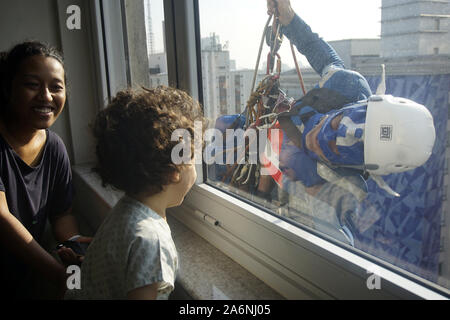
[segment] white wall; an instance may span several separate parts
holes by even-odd
[[[0,1],[0,51],[7,51],[16,44],[28,40],[37,40],[49,43],[59,49],[61,49],[61,44],[59,34],[58,18],[55,0],[40,0],[36,1],[24,0],[18,0],[16,1]],[[51,129],[57,133],[64,141],[72,161],[73,155],[71,135],[68,124],[69,122],[69,112],[67,107],[65,109]],[[69,89],[70,87],[70,78],[69,80]]]
[[[96,75],[95,56],[93,47],[94,35],[91,23],[92,17],[92,1],[88,0],[17,0],[17,1],[0,1],[0,50],[7,50],[16,43],[31,39],[47,42],[63,52],[65,60],[65,67],[68,79],[68,97],[65,109],[51,129],[61,136],[69,153],[72,164],[81,164],[95,161],[95,154],[90,126],[97,111],[104,104],[99,97],[98,90],[95,79]],[[69,5],[77,5],[81,10],[81,30],[69,30],[66,26],[66,21],[69,16],[66,11]]]

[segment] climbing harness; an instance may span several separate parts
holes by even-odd
[[[295,99],[288,98],[280,88],[281,62],[281,58],[278,52],[283,42],[283,35],[281,31],[281,25],[278,19],[278,14],[271,14],[266,22],[260,44],[252,83],[251,94],[247,102],[244,112],[239,115],[235,122],[229,128],[234,128],[240,117],[245,117],[245,121],[244,130],[252,129],[258,132],[261,130],[269,130],[277,124],[279,114],[288,111],[293,103]],[[246,143],[244,155],[245,159],[239,158],[233,165],[229,165],[226,173],[223,178],[223,182],[231,178],[230,183],[237,186],[244,186],[252,183],[256,187],[259,181],[261,165],[258,158],[258,164],[250,164],[247,160],[249,156],[249,146],[255,142],[259,145],[262,142],[253,140]],[[255,88],[264,42],[269,48],[267,59],[266,75],[260,82],[256,89]],[[291,47],[296,68],[299,78],[302,90],[306,94],[304,83],[292,43]],[[257,140],[260,135],[256,135]],[[272,26],[270,24],[273,19]],[[233,149],[236,151],[237,147]]]
[[[313,89],[307,93],[292,43],[290,44],[300,85],[304,94],[303,98],[296,102],[292,98],[288,98],[280,88],[281,58],[278,52],[283,41],[283,35],[281,31],[281,27],[276,14],[269,16],[262,36],[253,77],[252,90],[245,109],[228,128],[235,129],[241,118],[245,118],[244,130],[269,130],[273,128],[281,128],[288,139],[301,150],[302,146],[302,135],[309,118],[317,113],[325,114],[334,109],[340,109],[351,102],[345,97],[333,90],[325,88]],[[225,182],[229,180],[231,185],[242,187],[258,186],[260,175],[261,164],[258,159],[257,163],[250,163],[250,145],[256,143],[259,147],[259,134],[255,135],[250,135],[245,143],[244,151],[233,165],[227,165],[227,170],[221,181]],[[324,180],[338,185],[355,195],[358,200],[362,201],[367,194],[366,185],[355,185],[340,172],[347,169],[355,174],[360,175],[365,181],[370,177],[365,167],[357,166],[338,166],[318,160],[317,165],[317,174]],[[266,74],[255,89],[256,80],[263,48],[265,41],[270,50],[267,56],[267,63]],[[381,178],[374,176],[374,181],[383,189],[392,195],[398,196]],[[291,119],[295,116],[299,116],[302,124],[297,127]],[[379,87],[379,91],[385,90],[384,78],[385,78],[383,65],[383,80]],[[312,111],[301,113],[304,107],[309,107]],[[234,146],[233,152],[237,152],[237,146]]]

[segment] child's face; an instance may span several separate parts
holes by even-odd
[[[195,182],[197,178],[197,174],[194,159],[192,159],[190,163],[183,166],[178,176],[177,182],[176,182],[171,185],[172,189],[171,192],[173,196],[171,197],[172,201],[169,207],[179,206],[183,201],[187,193],[191,189]]]

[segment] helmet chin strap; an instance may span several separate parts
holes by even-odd
[[[382,177],[378,175],[370,174],[370,176],[378,186],[379,187],[384,190],[389,194],[395,197],[400,197],[400,194],[396,192],[384,181]]]
[[[367,192],[356,185],[350,182],[346,177],[342,177],[333,170],[326,165],[318,162],[317,167],[317,171],[318,175],[328,182],[336,184],[350,192],[355,195],[359,202],[360,202],[367,196]],[[384,190],[389,194],[395,197],[400,197],[400,194],[394,191],[384,180],[380,175],[370,174],[370,178],[376,183],[378,187]],[[352,167],[351,165],[346,167]]]
[[[330,168],[326,165],[319,162],[317,164],[317,172],[320,177],[329,182],[337,185],[353,194],[357,199],[360,203],[367,195],[367,191],[362,189],[361,187],[353,183],[346,177],[342,176]]]

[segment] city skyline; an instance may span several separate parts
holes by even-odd
[[[225,1],[213,0],[199,0],[201,38],[209,37],[213,32],[219,37],[222,44],[228,43],[231,59],[236,61],[236,69],[254,69],[264,26],[268,18],[266,0],[229,0]],[[361,38],[379,38],[381,31],[381,0],[346,0],[342,1],[326,0],[305,1],[291,0],[292,7],[311,27],[317,33],[327,41]],[[155,47],[154,52],[162,52],[164,47],[162,38],[163,4],[162,0],[152,0],[152,16]],[[293,60],[288,40],[285,39],[279,52],[283,62],[293,68]],[[303,64],[307,61],[297,52],[297,57]],[[240,23],[229,23],[237,20]],[[334,13],[339,11],[339,17]],[[267,46],[262,50],[267,51]],[[240,8],[231,10],[230,8]],[[220,11],[220,15],[215,14]]]
[[[268,18],[266,0],[230,0],[225,2],[221,1],[201,0],[199,2],[201,36],[205,37],[214,32],[219,36],[222,44],[228,41],[231,59],[235,60],[238,69],[245,68],[254,69],[263,30]],[[291,4],[295,12],[310,25],[313,31],[317,33],[327,41],[355,38],[379,38],[381,27],[381,0],[368,0],[364,1],[356,0],[335,1],[331,0],[319,0],[309,1],[291,0]],[[293,60],[288,40],[285,39],[279,52],[283,63],[293,68]],[[302,63],[306,63],[306,59],[297,52],[297,57]],[[262,50],[267,55],[267,45]],[[220,12],[220,15],[214,15],[213,12]],[[229,23],[237,20],[239,24]],[[334,13],[339,11],[339,17]],[[229,8],[242,8],[239,10]]]

